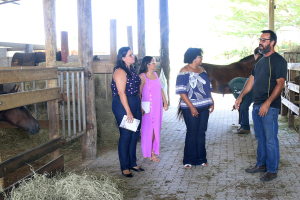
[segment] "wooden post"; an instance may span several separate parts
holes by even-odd
[[[1,189],[5,189],[4,178],[5,177],[1,178],[0,179],[0,189],[3,188]],[[2,150],[0,146],[0,164],[2,161],[2,157],[1,152]]]
[[[145,43],[145,13],[144,4],[144,0],[137,0],[137,9],[138,17],[137,15],[138,23],[138,59],[142,59],[146,54]]]
[[[128,45],[131,49],[133,53],[134,52],[133,47],[133,41],[132,30],[132,26],[127,26],[127,33]]]
[[[116,19],[111,19],[110,22],[110,58],[111,62],[116,62],[117,58],[117,40],[116,23]]]
[[[269,21],[268,19],[269,25],[269,30],[275,31],[274,30],[274,0],[269,0]]]
[[[45,36],[46,42],[45,41],[46,57],[46,67],[55,67],[56,65],[56,49],[57,51],[56,42],[56,21],[55,4],[55,0],[43,0],[44,23]],[[48,102],[49,114],[49,139],[52,140],[59,137],[59,115],[58,100],[53,100]],[[48,80],[47,83],[47,88],[57,87],[58,86],[57,79],[53,79],[55,80]],[[60,154],[59,150],[57,150],[52,153],[51,154],[51,158],[52,160],[58,157]]]
[[[66,63],[67,61],[67,56],[69,55],[68,42],[68,32],[64,31],[61,31],[61,60]]]
[[[289,128],[294,129],[294,115],[292,115],[292,112],[289,108],[289,113],[288,118]],[[289,70],[290,75],[289,78],[289,82],[290,82],[294,83],[295,81],[295,70]],[[289,90],[290,98],[290,102],[293,103],[295,102],[295,92],[291,90]],[[294,60],[290,58],[289,61],[289,63],[294,63]]]
[[[112,63],[116,63],[117,59],[117,36],[116,23],[116,19],[111,19],[110,22],[110,60]],[[108,78],[108,74],[105,74],[105,84],[106,100],[108,100],[108,93],[109,87]]]
[[[97,128],[96,119],[95,98],[94,75],[92,66],[93,62],[93,50],[92,27],[92,17],[91,0],[77,0],[78,26],[78,66],[85,67],[85,80],[86,102],[86,112],[87,132],[82,138],[82,159],[86,160],[91,159],[95,159],[97,155]]]
[[[167,89],[167,94],[169,98],[169,90],[170,68],[169,49],[169,24],[168,5],[168,0],[160,0],[159,3],[160,26],[161,49],[160,57],[161,57],[160,65],[163,70],[167,80],[167,84],[168,88]],[[169,105],[170,103],[170,99],[168,103]]]

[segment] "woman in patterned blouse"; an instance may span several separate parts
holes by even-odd
[[[134,118],[141,120],[142,115],[141,110],[141,100],[139,94],[140,90],[141,79],[140,79],[132,65],[135,61],[135,57],[130,47],[123,47],[119,49],[117,59],[117,65],[114,69],[113,77],[111,85],[112,93],[113,94],[112,109],[119,126],[125,114],[127,117],[127,122],[132,123]],[[131,170],[138,172],[144,171],[143,169],[137,166],[136,160],[136,149],[137,141],[139,137],[140,133],[140,124],[136,132],[135,132],[119,127],[120,135],[118,149],[121,168],[122,174],[126,177],[133,177],[130,171]]]
[[[184,63],[189,63],[181,69],[177,77],[176,88],[176,94],[180,94],[180,112],[183,116],[187,128],[184,152],[183,164],[187,169],[192,167],[192,165],[200,165],[207,166],[206,152],[205,143],[205,135],[206,133],[209,115],[213,111],[214,107],[214,103],[211,94],[212,86],[207,74],[201,66],[202,62],[202,56],[203,52],[202,49],[196,48],[190,48],[185,52],[184,59]]]

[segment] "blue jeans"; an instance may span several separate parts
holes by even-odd
[[[205,108],[198,108],[198,117],[193,117],[190,109],[182,109],[182,111],[184,119],[187,129],[185,143],[184,153],[183,164],[200,165],[207,162],[206,156],[205,139],[205,135],[207,128],[209,113],[208,107],[203,107]]]
[[[140,124],[136,132],[133,132],[129,130],[122,128],[119,127],[120,135],[118,148],[119,158],[122,172],[123,171],[137,166],[136,161],[137,160],[136,155],[136,151],[137,141],[139,137],[140,133]],[[139,96],[127,96],[128,103],[134,118],[141,120],[142,116],[141,109],[141,101]],[[128,115],[127,114],[122,104],[119,95],[118,97],[114,97],[112,103],[112,110],[119,126],[122,120],[124,115]]]
[[[252,94],[250,95],[246,95],[243,99],[240,105],[239,111],[241,120],[240,124],[242,129],[246,130],[250,130],[249,119],[249,108],[252,102],[253,102],[252,98]]]
[[[266,116],[262,117],[259,116],[259,110],[262,104],[258,105],[253,105],[252,118],[253,118],[254,126],[255,136],[258,142],[257,149],[257,166],[261,166],[265,164],[268,172],[274,173],[278,171],[278,167],[280,155],[279,150],[279,143],[277,135],[278,135],[278,119],[279,109],[270,107]]]

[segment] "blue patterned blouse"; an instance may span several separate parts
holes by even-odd
[[[211,99],[210,91],[213,90],[210,80],[206,72],[205,71],[199,74],[194,72],[184,71],[186,72],[180,72],[177,77],[176,86],[176,94],[183,94],[181,93],[187,94],[188,97],[195,108],[199,108],[208,106],[213,105],[213,103]],[[186,103],[182,100],[181,99],[180,105],[182,109],[189,109],[189,108]]]
[[[129,70],[132,76],[132,78],[130,78],[127,74],[127,80],[125,92],[126,96],[134,96],[139,95],[140,91],[140,87],[141,81],[140,77],[138,76],[134,68],[132,67],[131,66]],[[113,97],[114,97],[118,96],[118,91],[116,85],[116,84],[113,78],[112,77],[111,88]]]

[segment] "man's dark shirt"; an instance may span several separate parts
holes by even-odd
[[[268,57],[266,57],[260,56],[256,61],[256,63],[252,71],[252,75],[254,76],[253,95],[253,97],[254,105],[258,105],[264,103],[269,97],[272,93],[274,89],[277,84],[276,80],[280,78],[282,78],[286,79],[287,71],[287,63],[285,59],[276,52],[275,52]],[[271,103],[271,107],[280,109],[281,105],[281,97],[280,95]],[[270,71],[271,73],[271,78],[270,75]]]

